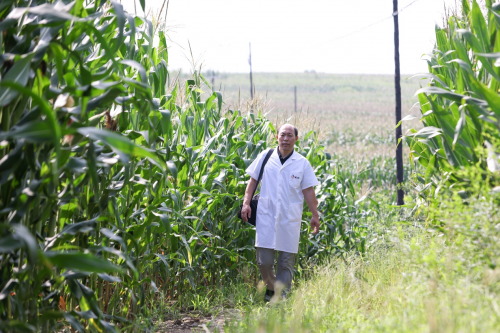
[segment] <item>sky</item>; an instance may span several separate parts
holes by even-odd
[[[202,69],[223,72],[249,72],[249,43],[251,43],[253,72],[298,72],[311,71],[342,74],[394,74],[394,25],[392,17],[393,0],[179,0],[169,0],[166,24],[169,40],[169,67],[189,71],[193,68],[193,58],[197,68],[202,64]],[[444,6],[454,7],[456,0],[399,0],[399,8],[408,7],[399,13],[401,72],[407,74],[427,72],[427,64],[420,58],[426,53],[431,51],[435,42],[434,28],[436,24],[442,25]],[[163,0],[146,0],[146,13],[151,11],[158,17]],[[134,13],[134,0],[121,0],[127,12]],[[143,15],[139,0],[137,2],[137,14]],[[165,18],[166,4],[160,16]]]

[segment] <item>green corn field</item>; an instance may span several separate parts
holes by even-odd
[[[3,0],[0,4],[0,332],[131,332],[154,331],[172,308],[184,314],[202,304],[207,308],[219,290],[238,287],[247,307],[226,323],[227,331],[322,332],[328,329],[368,331],[472,331],[476,328],[496,329],[500,274],[498,266],[500,169],[500,4],[463,0],[460,12],[449,15],[443,27],[436,27],[436,46],[427,56],[429,73],[418,75],[424,87],[417,91],[422,127],[409,130],[401,141],[409,147],[404,186],[407,205],[395,208],[396,161],[385,153],[394,150],[393,122],[387,128],[383,117],[374,133],[367,129],[371,126],[357,115],[348,115],[360,123],[356,131],[340,126],[329,131],[310,120],[312,130],[301,134],[295,150],[309,160],[320,183],[316,188],[322,230],[314,236],[309,227],[311,213],[305,209],[291,297],[271,308],[259,301],[259,275],[255,260],[255,228],[236,218],[249,178],[244,171],[261,152],[276,145],[276,129],[288,115],[280,112],[273,123],[263,102],[258,99],[235,105],[204,78],[200,67],[190,75],[171,75],[167,37],[157,19],[129,14],[119,1],[89,0],[64,1],[38,0]],[[331,152],[335,146],[345,153],[355,146],[365,146],[361,156]],[[452,297],[456,290],[463,303]],[[144,12],[145,0],[137,1]]]
[[[199,71],[184,82],[170,76],[166,38],[150,20],[126,13],[119,2],[89,1],[62,2],[7,0],[0,4],[1,79],[0,84],[1,129],[0,140],[0,331],[53,331],[69,325],[76,331],[115,331],[119,328],[133,328],[136,318],[148,318],[154,303],[160,298],[174,300],[182,306],[187,294],[197,293],[200,287],[225,285],[245,271],[249,281],[258,281],[254,257],[254,229],[235,218],[248,180],[245,169],[257,155],[272,144],[275,127],[258,109],[253,112],[226,109],[222,93],[214,92],[203,101],[200,96],[209,85]],[[315,133],[302,134],[299,150],[312,164],[321,182],[317,192],[324,223],[318,236],[310,236],[307,213],[303,222],[298,276],[307,274],[311,266],[328,256],[367,251],[366,237],[371,233],[368,223],[378,212],[369,200],[358,200],[356,175],[346,173],[337,160],[325,152]],[[158,46],[152,41],[156,35],[159,39]]]
[[[465,193],[471,179],[462,178],[457,171],[471,165],[477,165],[491,176],[500,169],[495,147],[498,146],[500,123],[500,71],[498,67],[500,56],[500,4],[492,4],[491,0],[486,1],[485,16],[475,0],[471,2],[464,0],[462,4],[462,14],[449,16],[446,27],[436,27],[436,47],[427,57],[429,73],[421,76],[431,79],[431,83],[417,92],[422,115],[421,121],[425,127],[418,130],[412,130],[404,137],[411,149],[411,160],[421,166],[420,171],[415,174],[419,184],[419,189],[423,197],[438,196],[440,189],[451,185],[464,188]],[[482,152],[483,147],[487,149],[486,153]]]

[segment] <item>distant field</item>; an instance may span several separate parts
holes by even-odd
[[[393,131],[395,124],[395,108],[394,77],[390,75],[342,75],[308,72],[306,73],[253,73],[253,80],[257,97],[265,110],[271,111],[268,116],[278,124],[293,115],[292,122],[304,131],[310,129],[321,129],[322,136],[330,141],[329,150],[342,154],[369,155],[393,155]],[[213,78],[215,89],[222,92],[227,106],[232,109],[248,110],[250,96],[249,75],[238,73],[216,73]],[[401,81],[403,105],[402,109],[403,117],[409,113],[416,100],[413,96],[420,86],[427,83],[416,79],[407,80],[408,76],[403,76]],[[297,114],[294,114],[294,86],[297,86]],[[212,82],[212,72],[204,73],[208,82]],[[404,124],[403,133],[407,129],[409,124]],[[418,114],[418,109],[414,109],[412,114]],[[415,121],[412,126],[419,126]]]

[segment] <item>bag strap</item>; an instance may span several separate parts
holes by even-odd
[[[255,188],[253,192],[252,199],[255,195],[255,193],[263,176],[264,168],[268,161],[274,150],[275,149],[270,149],[266,155],[266,156],[262,164],[260,171],[258,180]]]

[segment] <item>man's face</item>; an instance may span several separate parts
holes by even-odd
[[[295,132],[293,127],[288,125],[281,127],[277,137],[280,150],[286,151],[290,151],[293,150],[295,144],[298,139],[299,138],[295,136]]]

